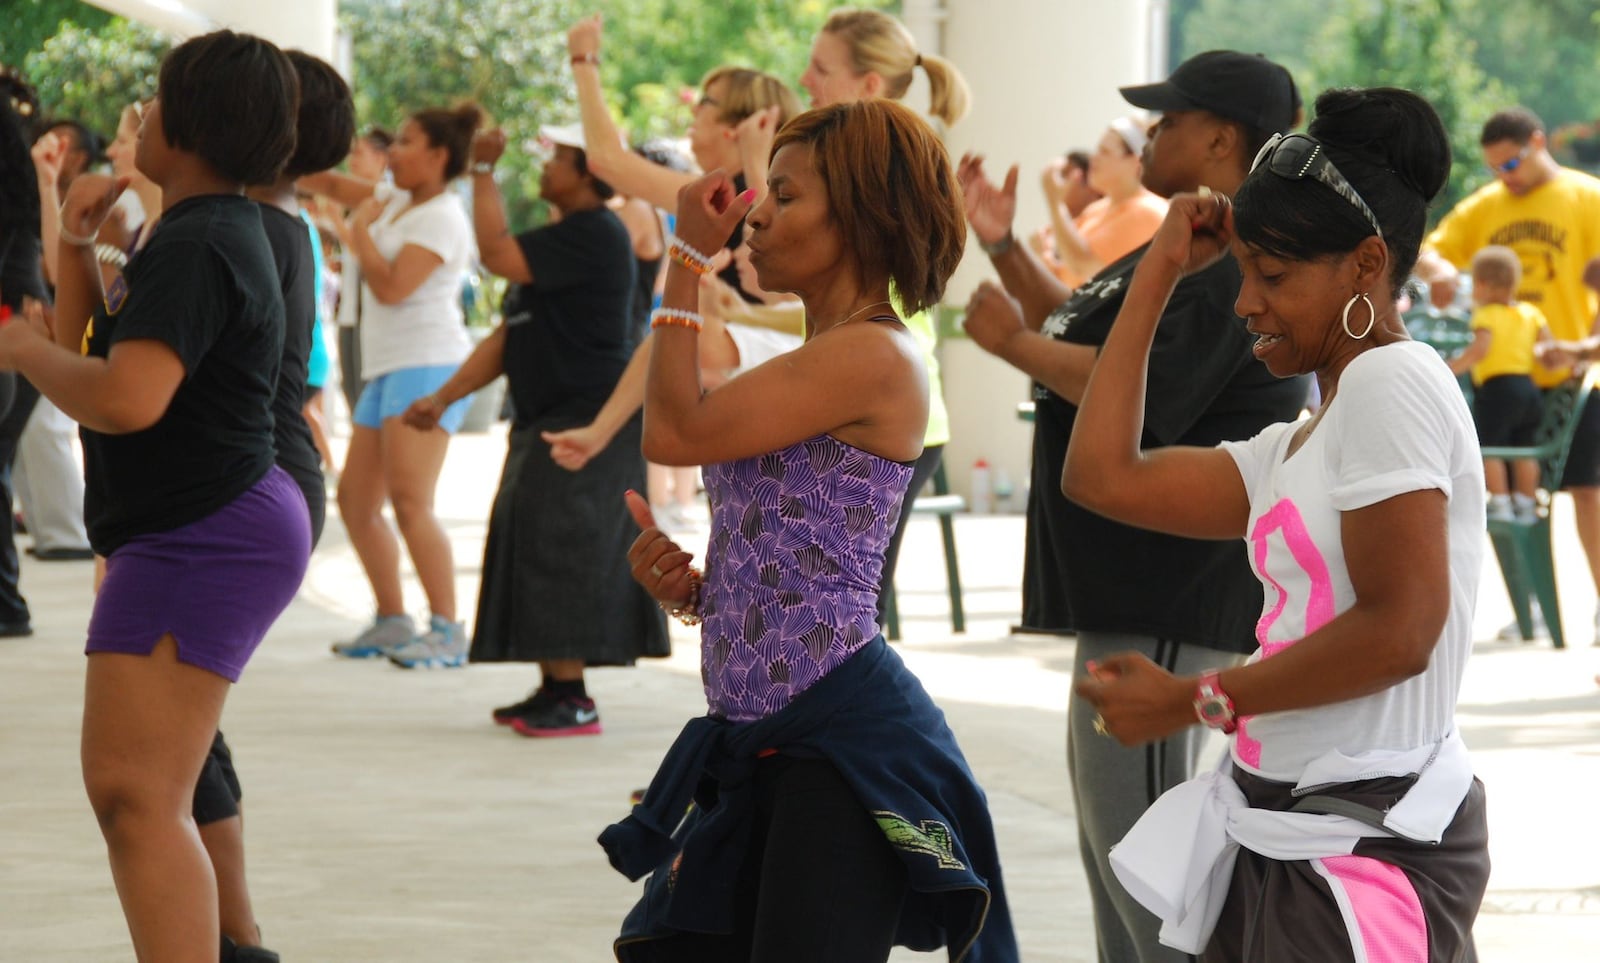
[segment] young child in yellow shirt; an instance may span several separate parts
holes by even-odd
[[[1521,264],[1514,250],[1498,245],[1482,248],[1471,262],[1474,341],[1448,363],[1457,375],[1470,371],[1474,385],[1474,416],[1481,446],[1534,445],[1542,412],[1541,395],[1532,377],[1536,343],[1550,339],[1545,316],[1532,304],[1514,300],[1521,277]],[[1534,459],[1517,459],[1508,466],[1505,460],[1484,458],[1484,471],[1489,494],[1488,513],[1489,518],[1530,518],[1536,513],[1539,466]]]

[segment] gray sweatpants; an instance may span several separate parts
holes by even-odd
[[[1109,853],[1160,794],[1193,776],[1203,752],[1212,760],[1225,747],[1222,739],[1198,724],[1156,743],[1129,749],[1093,730],[1094,709],[1089,703],[1074,696],[1069,700],[1067,742],[1068,766],[1078,823],[1080,850],[1092,898],[1100,963],[1186,963],[1194,958],[1158,943],[1160,921],[1135,901],[1116,880],[1109,866]],[[1087,677],[1086,661],[1101,661],[1118,652],[1137,651],[1178,676],[1236,664],[1242,657],[1204,647],[1137,635],[1085,632],[1078,635],[1073,681]]]

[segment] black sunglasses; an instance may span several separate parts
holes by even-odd
[[[1272,136],[1259,151],[1251,167],[1252,174],[1265,163],[1268,171],[1280,177],[1291,180],[1312,178],[1332,189],[1360,211],[1379,238],[1383,238],[1383,232],[1375,215],[1356,190],[1327,157],[1320,143],[1308,135],[1298,133],[1286,135],[1280,133]]]

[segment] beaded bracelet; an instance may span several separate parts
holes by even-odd
[[[690,596],[681,606],[669,607],[662,602],[662,609],[688,627],[698,625],[703,621],[699,611],[701,600],[703,577],[700,571],[691,565],[686,571],[690,584]]]
[[[697,333],[701,331],[703,326],[703,317],[696,312],[680,309],[662,307],[652,311],[650,325],[652,329],[665,326],[674,326],[688,328]]]
[[[711,259],[707,256],[679,239],[675,238],[669,248],[669,255],[671,259],[687,268],[698,276],[704,276],[711,273],[712,268]]]

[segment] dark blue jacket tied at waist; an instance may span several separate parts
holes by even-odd
[[[644,959],[629,947],[683,933],[729,934],[735,931],[735,894],[754,827],[753,775],[759,754],[772,750],[795,757],[823,759],[834,766],[877,822],[907,869],[910,888],[899,923],[896,943],[923,952],[946,946],[952,963],[1011,963],[1020,959],[1003,888],[996,844],[985,798],[941,713],[898,655],[879,637],[769,718],[739,725],[709,715],[691,720],[668,751],[643,800],[626,819],[605,829],[599,839],[615,869],[634,881],[651,872],[642,898],[626,918],[615,948],[620,961]]]

